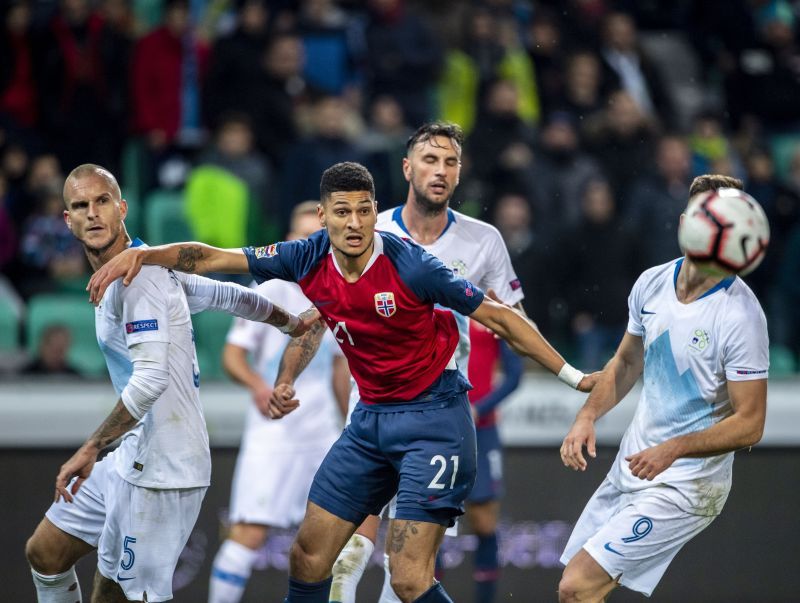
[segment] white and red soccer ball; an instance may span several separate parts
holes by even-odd
[[[744,276],[753,271],[763,260],[770,238],[769,224],[764,210],[755,199],[743,191],[733,188],[723,188],[701,193],[691,199],[682,219],[678,232],[678,238],[681,249],[690,259],[714,272]]]

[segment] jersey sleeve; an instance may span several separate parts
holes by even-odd
[[[491,267],[479,284],[486,290],[493,289],[503,302],[510,305],[514,305],[521,301],[524,297],[520,281],[515,272],[507,249],[500,234],[496,229],[492,227],[491,234],[487,241],[485,265]]]
[[[329,248],[327,233],[324,229],[303,240],[285,241],[259,247],[244,247],[243,251],[247,259],[250,272],[256,282],[261,283],[267,280],[276,278],[293,282],[299,282],[327,252]]]
[[[633,335],[641,337],[644,335],[644,328],[641,319],[640,309],[642,305],[643,277],[641,275],[634,285],[628,297],[628,306],[629,314],[627,328],[627,332]]]
[[[405,257],[404,265],[400,267],[401,277],[417,296],[423,301],[439,304],[467,316],[473,313],[483,301],[484,295],[482,290],[469,281],[458,277],[436,257],[428,253],[416,244],[409,244]]]
[[[167,270],[159,268],[143,269],[138,278],[133,280],[129,286],[121,289],[120,301],[121,305],[122,327],[125,332],[125,340],[128,348],[139,343],[153,341],[169,343],[169,312],[167,298],[161,291],[170,286],[177,286],[171,280]]]
[[[742,381],[764,379],[768,378],[769,360],[769,348],[766,318],[757,301],[752,299],[733,312],[726,312],[726,328],[728,335],[727,339],[723,345],[723,365],[727,379],[731,381]]]

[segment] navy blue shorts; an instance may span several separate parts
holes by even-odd
[[[504,491],[503,478],[503,460],[502,449],[497,426],[481,427],[476,430],[477,442],[477,475],[474,487],[467,500],[474,503],[480,503],[498,499],[502,497]]]
[[[428,402],[372,405],[358,403],[345,430],[327,454],[315,476],[308,499],[333,514],[357,525],[369,514],[377,515],[397,492],[397,518],[452,526],[455,518],[464,512],[463,503],[473,486],[476,472],[476,449],[475,430],[466,393],[460,393],[448,399]]]

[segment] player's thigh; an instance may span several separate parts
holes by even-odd
[[[580,601],[602,601],[617,585],[617,581],[608,574],[591,555],[582,549],[572,557],[564,570],[559,586],[559,600],[563,602]]]
[[[55,526],[46,516],[39,524],[26,545],[26,556],[31,566],[38,572],[45,575],[52,575],[64,572],[74,565],[78,560],[93,550],[93,546]]]
[[[95,571],[91,599],[91,603],[128,603],[128,599],[119,584],[104,577],[99,571]]]
[[[309,501],[346,521],[359,525],[369,515],[378,515],[397,489],[398,472],[382,450],[378,429],[380,413],[365,411],[359,405],[352,415],[350,423],[328,452],[314,477],[308,496]]]
[[[146,594],[148,601],[164,601],[172,598],[172,577],[179,558],[195,524],[206,491],[206,487],[165,490],[157,490],[135,486],[121,478],[108,503],[108,517],[98,547],[98,570],[105,578],[117,582],[130,600],[143,600]]]
[[[471,503],[482,503],[500,499],[504,493],[503,474],[503,455],[498,428],[493,426],[476,429],[476,435],[477,449],[476,480],[467,500]]]
[[[387,439],[395,437],[400,457],[398,464],[400,476],[395,518],[431,522],[447,526],[452,525],[456,517],[463,514],[463,504],[474,484],[476,468],[475,432],[466,395],[456,397],[446,407],[414,412],[399,413],[393,420],[392,432],[387,434]]]

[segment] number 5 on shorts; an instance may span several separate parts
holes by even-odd
[[[442,455],[436,455],[431,458],[430,465],[439,465],[439,468],[436,474],[428,486],[428,488],[437,489],[443,489],[446,487],[446,483],[439,481],[445,472],[447,467],[447,459]],[[455,483],[459,465],[459,455],[454,455],[450,457],[453,465],[452,475],[449,488],[452,489]]]
[[[128,546],[136,542],[136,537],[125,536],[123,544],[123,558],[120,564],[121,569],[126,571],[131,569],[133,567],[135,560],[135,552]]]

